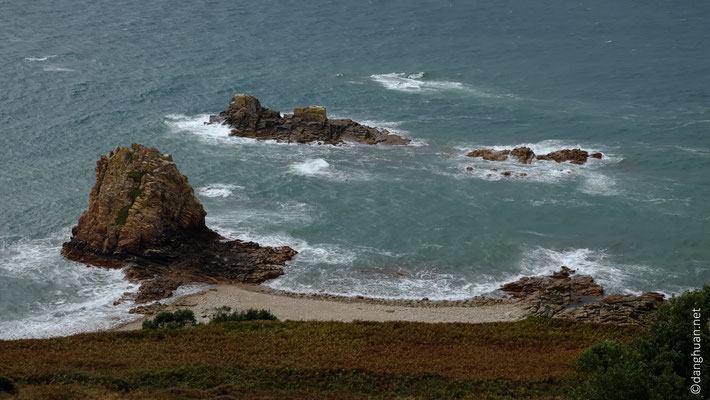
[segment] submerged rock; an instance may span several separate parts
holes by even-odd
[[[296,251],[288,247],[263,247],[253,242],[229,241],[205,226],[206,213],[185,176],[179,172],[170,155],[163,155],[156,149],[133,144],[129,147],[118,148],[107,156],[102,155],[96,166],[96,182],[89,197],[89,208],[82,214],[77,225],[73,227],[71,240],[63,244],[62,254],[69,259],[87,264],[111,268],[126,267],[126,277],[133,281],[151,280],[142,284],[136,302],[145,302],[170,296],[173,290],[185,282],[260,282],[281,275],[283,265],[295,255]]]
[[[524,277],[517,281],[503,285],[500,289],[506,293],[531,315],[564,319],[586,322],[605,323],[623,325],[638,325],[644,323],[644,317],[657,309],[663,301],[663,294],[652,292],[645,293],[640,296],[616,294],[605,296],[603,287],[596,283],[592,277],[587,275],[576,275],[575,271],[563,266],[560,271],[556,272],[549,276],[531,277]]]
[[[238,94],[232,98],[227,109],[216,116],[211,116],[208,123],[224,123],[232,128],[230,135],[257,139],[299,143],[318,142],[335,145],[347,141],[368,144],[401,145],[409,144],[411,140],[391,133],[387,130],[375,128],[360,124],[349,119],[328,119],[325,107],[317,106],[303,107],[296,107],[292,115],[286,114],[282,117],[279,112],[262,107],[258,99],[250,95]]]
[[[600,159],[603,157],[602,153],[592,153],[591,155],[586,151],[579,149],[565,149],[559,150],[543,155],[537,155],[528,147],[518,147],[511,150],[506,149],[502,150],[485,149],[473,150],[466,155],[472,157],[479,157],[485,160],[492,161],[506,161],[509,156],[515,157],[518,161],[524,164],[531,164],[533,159],[542,160],[549,160],[559,162],[571,161],[571,163],[580,165],[585,163],[589,157]]]

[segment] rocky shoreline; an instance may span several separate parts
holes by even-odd
[[[219,285],[204,292],[185,296],[170,304],[155,303],[133,309],[132,313],[150,316],[162,311],[189,307],[204,318],[209,315],[213,308],[225,305],[238,308],[246,298],[251,298],[248,307],[271,309],[275,306],[282,308],[282,316],[286,319],[299,319],[306,315],[319,319],[347,319],[354,315],[363,320],[394,320],[398,317],[424,322],[440,322],[443,317],[446,321],[474,323],[515,320],[530,317],[542,317],[600,324],[623,325],[645,325],[648,316],[665,300],[662,294],[650,292],[641,295],[621,294],[604,295],[604,288],[597,284],[591,276],[578,274],[564,266],[558,271],[546,276],[524,277],[514,282],[507,283],[494,293],[458,300],[430,300],[426,298],[416,300],[375,298],[312,293],[308,294],[280,290],[261,285],[234,284],[229,286]],[[133,322],[118,329],[138,329],[141,325]],[[491,312],[501,314],[497,319],[491,316]],[[395,309],[398,315],[386,315],[382,312],[393,313]],[[431,310],[431,312],[417,311],[422,309]],[[438,311],[444,316],[435,316]]]
[[[117,148],[108,155],[102,155],[96,166],[96,182],[89,197],[89,206],[73,229],[71,239],[62,246],[62,253],[66,258],[92,266],[123,269],[128,280],[140,284],[138,293],[128,294],[118,301],[131,300],[138,304],[155,303],[134,308],[131,312],[150,315],[166,307],[157,300],[170,297],[179,286],[192,283],[227,284],[245,283],[257,284],[284,274],[282,267],[298,253],[291,248],[262,246],[257,243],[226,239],[204,225],[206,213],[185,176],[180,174],[171,156],[138,144]],[[624,325],[638,325],[663,302],[663,295],[651,292],[640,295],[604,295],[604,290],[591,276],[579,275],[565,266],[550,276],[525,277],[504,285],[494,294],[459,301],[391,300],[291,293],[255,286],[250,290],[267,295],[297,299],[313,299],[342,304],[360,303],[368,305],[424,308],[509,306],[516,308],[515,315],[555,318],[597,323]],[[529,148],[517,148],[505,153],[496,153],[486,150],[473,155],[497,159],[509,155],[524,163],[530,162],[535,155]],[[575,150],[570,152],[554,152],[576,158],[580,153]],[[239,101],[250,99],[237,96]]]

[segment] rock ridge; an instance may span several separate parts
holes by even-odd
[[[230,135],[265,140],[275,140],[281,142],[305,143],[314,142],[336,145],[345,142],[354,142],[366,144],[399,145],[408,145],[412,140],[391,133],[384,129],[375,128],[360,124],[350,119],[331,119],[327,118],[326,108],[321,106],[295,107],[293,114],[286,114],[282,116],[279,112],[262,107],[258,99],[251,95],[245,94],[237,94],[231,100],[227,109],[218,115],[210,116],[208,124],[225,124],[232,128]]]
[[[518,147],[511,149],[498,150],[490,149],[480,149],[469,152],[466,156],[473,157],[478,157],[488,161],[503,161],[507,160],[509,156],[515,157],[520,162],[524,164],[531,164],[534,159],[554,161],[558,163],[569,161],[573,164],[581,165],[586,163],[589,157],[602,159],[603,154],[598,152],[592,153],[578,148],[574,149],[562,149],[542,155],[537,155],[528,147]]]

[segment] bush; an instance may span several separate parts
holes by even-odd
[[[125,206],[120,209],[117,213],[115,220],[116,225],[122,226],[126,223],[128,216],[129,211],[133,204],[132,203],[130,204]]]
[[[194,326],[196,322],[193,311],[188,309],[183,309],[172,312],[162,312],[156,315],[156,317],[152,320],[145,320],[142,325],[143,329],[173,328],[181,328],[187,326]]]
[[[16,389],[14,383],[8,378],[1,376],[0,377],[0,393],[4,392],[7,393],[14,394],[16,393]]]
[[[592,400],[637,399],[670,400],[699,398],[690,392],[690,388],[694,383],[694,372],[699,373],[704,382],[710,380],[710,364],[701,362],[694,364],[694,340],[700,340],[701,347],[696,356],[706,347],[710,348],[710,332],[707,325],[710,320],[710,286],[705,286],[701,289],[688,292],[663,304],[652,317],[649,327],[636,338],[626,345],[613,342],[605,342],[593,345],[580,355],[577,366],[578,370],[587,379],[585,383],[575,394],[577,398]],[[710,384],[701,384],[705,391],[710,391]],[[694,310],[700,310],[698,315],[694,315]],[[696,364],[700,365],[699,369],[695,369]]]
[[[241,322],[241,321],[260,320],[278,320],[270,311],[262,309],[261,310],[253,309],[249,309],[245,311],[232,311],[230,307],[224,306],[215,310],[210,319],[210,324],[232,321]]]

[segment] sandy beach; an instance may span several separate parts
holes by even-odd
[[[357,320],[370,321],[412,321],[434,323],[454,322],[469,323],[478,323],[521,320],[525,312],[511,304],[462,305],[442,303],[431,303],[425,304],[379,301],[373,299],[305,297],[283,294],[257,286],[241,284],[227,285],[223,283],[203,292],[180,297],[165,309],[169,311],[187,308],[193,310],[198,321],[206,321],[215,308],[226,306],[239,310],[243,310],[251,308],[268,310],[281,320],[293,320],[304,321],[311,320],[348,322]],[[152,316],[147,316],[121,326],[115,330],[130,330],[141,329],[142,321]]]

